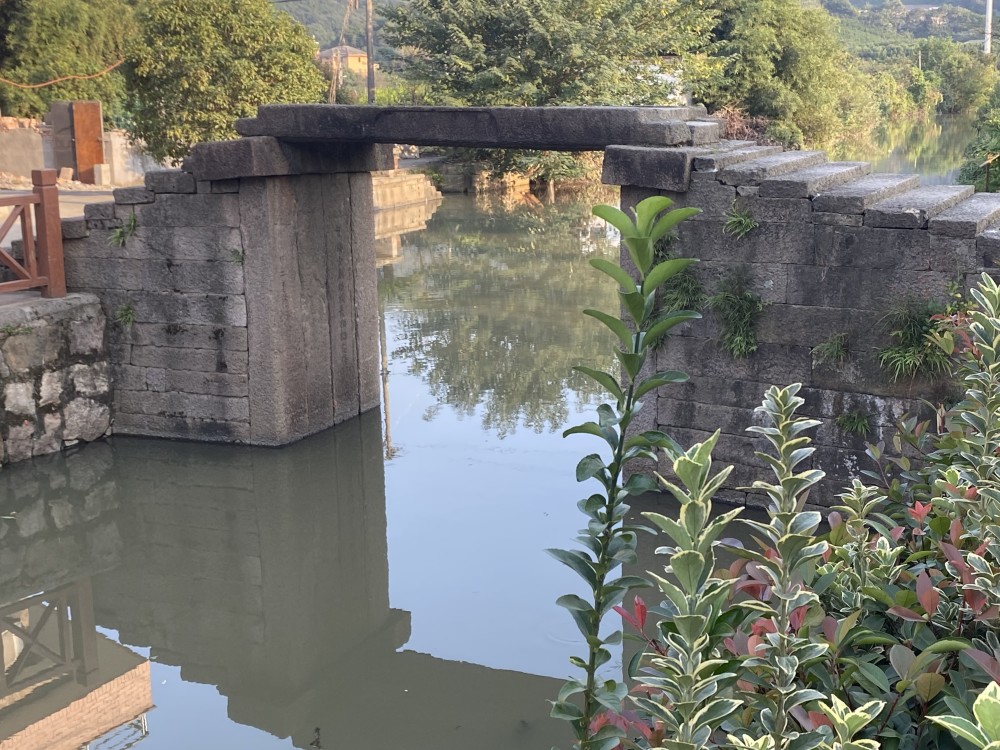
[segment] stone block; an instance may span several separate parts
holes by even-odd
[[[967,273],[976,271],[980,265],[980,256],[978,252],[976,237],[959,237],[952,235],[930,233],[929,253],[932,269],[948,273],[955,277],[959,277]]]
[[[713,430],[718,428],[724,434],[743,436],[747,427],[758,422],[753,415],[753,409],[703,403],[663,397],[657,399],[657,420],[660,425],[685,426],[696,428],[709,427]]]
[[[87,288],[102,288],[111,290],[184,293],[195,292],[210,294],[238,295],[244,290],[242,265],[233,261],[189,262],[176,262],[165,260],[104,259],[100,262],[82,258],[67,258],[66,262],[67,274],[77,285]]]
[[[830,213],[813,210],[810,219],[813,223],[826,225],[841,226],[862,226],[864,218],[862,214],[846,214]]]
[[[66,386],[67,374],[65,370],[43,372],[40,385],[38,406],[43,407],[61,404]]]
[[[111,201],[88,204],[84,206],[84,215],[85,219],[88,223],[96,221],[109,220],[113,220],[116,218],[115,213],[115,203]]]
[[[247,374],[247,353],[221,350],[215,351],[204,349],[180,349],[168,347],[132,346],[130,364],[137,367],[217,373],[227,373],[241,375]]]
[[[757,194],[737,198],[735,204],[737,210],[748,211],[755,220],[760,223],[810,223],[812,209],[811,200],[804,198],[773,198],[761,197]]]
[[[760,296],[763,301],[769,304],[782,303],[786,301],[786,291],[789,268],[795,268],[782,263],[756,263],[747,266],[751,279],[751,290]],[[722,279],[733,271],[734,261],[713,260],[697,263],[696,272],[709,295],[717,290]]]
[[[111,232],[94,229],[95,235],[88,232],[87,236],[77,239],[68,239],[64,241],[64,258],[68,260],[74,258],[107,258],[114,257],[122,250],[109,242]],[[67,275],[67,286],[71,288],[80,287],[71,276]]]
[[[98,307],[97,315],[84,317],[79,320],[71,321],[69,325],[69,350],[71,355],[87,355],[102,352],[104,347],[105,318]]]
[[[239,228],[226,226],[178,227],[155,227],[147,228],[140,226],[121,252],[114,255],[116,257],[161,259],[173,262],[188,261],[219,261],[236,262],[243,257],[243,247]]]
[[[13,374],[24,375],[38,368],[44,368],[55,364],[61,357],[66,340],[60,326],[41,321],[28,327],[27,332],[17,335],[9,335],[0,347],[7,366]]]
[[[61,225],[62,237],[65,239],[77,239],[86,237],[90,234],[87,225],[87,220],[84,218],[70,218],[61,220]]]
[[[245,422],[249,420],[249,404],[247,398],[235,398],[176,392],[130,391],[121,391],[115,394],[116,408],[119,414],[141,414],[165,417],[203,419],[237,422]]]
[[[42,434],[34,438],[32,449],[32,456],[40,456],[55,453],[61,450],[63,439],[63,432],[62,417],[60,413],[44,414],[42,421]],[[57,507],[54,503],[52,509],[55,523],[59,528],[59,519],[57,515]],[[66,507],[71,508],[67,502]]]
[[[756,330],[758,340],[763,343],[787,344],[807,347],[811,349],[822,343],[834,333],[848,333],[848,347],[867,349],[872,344],[872,313],[868,311],[834,307],[805,306],[782,304],[767,306],[758,320]]]
[[[826,153],[821,151],[790,151],[745,161],[722,169],[719,175],[719,182],[730,185],[759,185],[765,180],[778,177],[826,162]]]
[[[922,271],[844,267],[788,266],[787,300],[790,304],[877,310],[885,310],[892,301],[909,297],[944,298],[949,278],[948,274],[934,271]]]
[[[712,376],[782,385],[792,382],[808,382],[811,371],[812,361],[810,348],[777,344],[761,344],[756,352],[746,359],[735,359],[716,342],[686,337],[673,337],[669,346],[657,351],[656,366],[659,370],[676,369],[687,372],[692,377]]]
[[[719,171],[734,165],[762,157],[780,154],[784,150],[779,146],[760,146],[747,142],[743,142],[739,145],[735,142],[722,142],[717,149],[711,149],[694,157],[692,166],[695,172],[712,172],[716,178]]]
[[[149,390],[164,392],[170,391],[191,394],[201,394],[217,396],[248,398],[248,375],[210,372],[194,372],[151,368],[146,371],[146,382]]]
[[[740,239],[724,232],[724,223],[717,221],[688,221],[679,226],[679,241],[674,245],[676,254],[681,257],[696,257],[704,262],[723,261],[728,263],[773,264],[789,263],[810,264],[814,262],[813,227],[808,224],[763,224]]]
[[[736,189],[730,186],[722,185],[714,180],[692,180],[687,192],[680,192],[664,191],[662,194],[674,201],[677,207],[689,206],[699,208],[700,213],[680,226],[686,226],[689,222],[702,221],[724,221],[731,211],[737,196]]]
[[[143,204],[153,203],[155,196],[153,192],[143,187],[126,187],[124,188],[117,188],[113,191],[113,195],[115,203],[120,206]]]
[[[34,418],[36,412],[34,392],[34,385],[30,382],[7,383],[4,388],[4,408],[7,414]]]
[[[4,442],[7,462],[16,462],[31,458],[34,445],[35,426],[32,422],[11,427],[8,432],[7,438]]]
[[[240,217],[238,197],[230,194],[198,194],[190,195],[164,194],[151,204],[136,206],[137,222],[140,227],[196,227],[207,226],[240,227]]]
[[[620,185],[628,185],[680,192],[687,191],[690,178],[693,149],[660,148],[633,146],[609,146],[605,151],[603,164],[602,179],[603,184]]]
[[[239,192],[240,183],[239,179],[229,179],[227,180],[220,180],[211,182],[210,191],[212,193],[235,193]]]
[[[926,231],[918,229],[883,229],[868,227],[817,227],[816,238],[816,264],[820,266],[844,266],[879,269],[927,270],[931,268],[930,236]]]
[[[314,147],[304,144],[294,144],[267,137],[249,137],[230,141],[197,144],[184,163],[185,170],[190,170],[198,181],[216,181],[240,178],[384,171],[393,169],[392,147],[388,145],[374,145],[370,143],[326,143]]]
[[[245,298],[241,295],[217,295],[194,293],[179,295],[172,292],[130,292],[103,290],[102,295],[107,317],[113,321],[117,311],[129,305],[134,313],[134,323],[166,323],[245,327],[247,323]]]
[[[773,177],[763,180],[760,185],[760,197],[771,198],[810,198],[824,191],[867,175],[871,170],[871,165],[864,162],[835,162],[810,167],[780,176]]]
[[[936,185],[927,185],[888,198],[873,205],[865,211],[865,226],[896,228],[926,228],[930,219],[957,204],[972,195],[974,189],[970,186]]]
[[[931,233],[955,237],[973,239],[990,226],[1000,221],[1000,195],[993,193],[977,193],[929,220],[928,227]]]
[[[176,169],[170,170],[161,170],[146,172],[145,177],[145,185],[147,190],[157,193],[188,194],[196,191],[194,176],[189,173]]]
[[[73,365],[70,369],[70,375],[77,395],[88,396],[102,396],[108,394],[110,390],[109,370],[106,362],[98,362],[91,365],[79,364]]]
[[[126,364],[117,364],[110,367],[110,371],[114,388],[124,390],[147,390],[146,374],[148,369],[141,367],[137,367]]]
[[[848,214],[862,214],[870,207],[887,198],[919,187],[920,179],[918,175],[873,174],[869,175],[851,183],[831,189],[817,196],[813,202],[813,212]]]
[[[95,440],[105,435],[110,427],[110,410],[107,405],[88,398],[79,397],[67,404],[63,412],[64,426],[63,439],[67,441],[80,440],[88,442]]]
[[[466,107],[303,105],[261,105],[256,118],[237,120],[237,132],[245,136],[269,136],[286,140],[358,142],[488,148],[521,148],[545,150],[584,151],[600,150],[610,145],[674,146],[689,143],[692,135],[687,122],[707,115],[704,107],[620,107],[598,106],[522,107]]]
[[[136,345],[199,349],[241,351],[245,352],[248,348],[247,331],[246,327],[191,325],[180,323],[161,324],[151,323],[138,323],[133,325],[130,331],[130,341]]]

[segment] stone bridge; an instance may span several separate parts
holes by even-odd
[[[864,441],[881,438],[929,384],[891,384],[878,366],[876,349],[888,343],[878,324],[891,302],[908,296],[943,297],[950,281],[969,283],[1000,251],[1000,197],[961,186],[925,186],[913,175],[873,175],[865,162],[829,162],[825,154],[720,140],[719,125],[700,108],[395,108],[324,105],[274,105],[237,124],[240,140],[198,145],[181,170],[149,173],[145,187],[117,189],[114,203],[87,206],[85,219],[63,221],[68,286],[100,296],[108,319],[115,392],[115,431],[133,434],[267,445],[286,444],[376,407],[379,399],[372,173],[392,168],[391,143],[604,152],[604,183],[621,186],[623,208],[655,193],[704,210],[682,228],[680,253],[702,259],[696,270],[708,290],[733,266],[747,265],[756,291],[769,303],[758,327],[759,351],[736,361],[718,345],[719,329],[711,315],[671,339],[658,355],[657,368],[677,367],[691,373],[691,384],[664,391],[643,418],[686,442],[722,428],[718,459],[736,464],[734,487],[761,475],[752,454],[756,443],[743,433],[767,385],[803,382],[808,413],[821,420],[814,462],[839,481],[856,470]],[[833,334],[846,334],[850,357],[837,367],[816,361],[811,350]],[[733,205],[750,212],[760,226],[739,240],[723,231]],[[836,416],[854,409],[869,414],[872,433],[861,437],[836,428]]]

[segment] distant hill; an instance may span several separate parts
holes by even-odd
[[[349,0],[288,0],[284,2],[275,2],[275,7],[287,12],[304,25],[318,42],[322,49],[341,44],[340,36]],[[363,0],[359,6],[350,12],[344,36],[343,43],[363,49],[365,48],[365,10]],[[376,57],[382,57],[382,53],[389,48],[379,44],[378,30],[384,21],[379,12],[379,6],[394,6],[405,0],[378,0],[375,4]]]

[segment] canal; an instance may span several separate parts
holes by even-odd
[[[574,468],[580,456],[597,448],[587,437],[561,439],[561,429],[590,416],[598,396],[570,367],[609,350],[600,326],[579,314],[586,305],[614,309],[616,292],[587,264],[590,257],[616,258],[618,245],[588,213],[596,195],[545,207],[530,197],[485,204],[463,196],[430,202],[408,222],[427,229],[408,233],[381,232],[378,261],[383,328],[383,409],[283,449],[235,447],[119,437],[66,454],[14,465],[0,473],[0,594],[7,687],[0,689],[0,737],[48,738],[26,747],[90,747],[163,749],[384,747],[397,743],[415,750],[543,748],[570,743],[566,727],[548,718],[548,701],[571,670],[567,658],[577,650],[575,626],[553,600],[577,587],[572,575],[544,553],[546,547],[568,545],[581,522]],[[60,650],[62,632],[72,632],[73,649]]]

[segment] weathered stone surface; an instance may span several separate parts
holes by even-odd
[[[695,149],[658,148],[635,146],[610,146],[605,151],[602,176],[602,183],[616,185],[630,185],[681,192],[687,191],[690,178],[691,164]]]
[[[813,210],[810,218],[813,223],[825,225],[842,226],[863,226],[863,214],[847,214],[829,213]]]
[[[89,230],[87,226],[87,222],[85,218],[70,218],[61,220],[61,231],[64,239],[75,239],[85,237],[89,235]]]
[[[934,185],[921,187],[876,203],[865,211],[865,226],[900,228],[925,228],[931,218],[943,212],[972,195],[973,187],[967,186]]]
[[[657,369],[677,369],[688,372],[691,377],[714,376],[776,384],[790,382],[808,382],[812,363],[810,347],[803,347],[775,344],[761,344],[757,352],[745,359],[734,359],[714,341],[682,337],[671,338],[670,344],[657,352],[656,365]]]
[[[247,353],[221,350],[215,351],[204,349],[177,349],[169,347],[133,346],[131,350],[131,358],[129,364],[140,367],[239,374],[247,374]]]
[[[25,416],[31,418],[35,417],[35,410],[34,389],[32,383],[28,382],[8,383],[4,388],[4,408],[7,413],[18,416]]]
[[[767,198],[752,194],[737,197],[735,206],[737,210],[748,211],[756,222],[765,223],[792,223],[802,225],[810,223],[812,209],[811,201],[806,198]]]
[[[791,304],[878,310],[885,309],[892,300],[910,297],[930,297],[943,298],[950,276],[944,273],[932,271],[917,271],[852,267],[828,267],[788,266],[787,301]]]
[[[156,197],[153,192],[143,187],[127,187],[123,188],[116,188],[113,192],[114,202],[118,205],[131,205],[152,203]]]
[[[184,195],[162,194],[154,203],[135,206],[138,225],[144,227],[194,227],[207,226],[240,227],[239,203],[237,196],[225,194],[206,194]]]
[[[82,355],[98,353],[104,349],[104,338],[105,318],[99,306],[95,306],[93,315],[84,315],[78,320],[70,321],[69,326],[69,350],[71,355]]]
[[[73,279],[74,284],[83,287],[130,291],[134,290],[156,292],[170,291],[180,293],[197,292],[209,294],[241,295],[244,289],[242,264],[231,260],[202,262],[177,262],[166,260],[107,259],[99,265],[83,258],[67,258],[65,262],[68,277]]]
[[[873,205],[889,197],[918,187],[920,183],[919,175],[903,175],[877,174],[867,176],[849,184],[831,189],[815,197],[813,201],[813,211],[844,214],[860,214]]]
[[[744,142],[737,146],[732,143],[723,142],[718,149],[694,156],[692,167],[697,172],[716,172],[740,163],[763,157],[782,153],[783,149],[779,146],[758,146]]]
[[[722,125],[720,121],[715,120],[711,121],[693,121],[688,123],[688,127],[690,132],[690,142],[696,146],[716,143],[720,140],[722,132]]]
[[[250,137],[237,140],[198,144],[184,163],[184,168],[189,171],[200,181],[213,181],[260,177],[381,171],[393,168],[391,146],[367,144],[324,144],[320,147],[283,142],[271,137]]]
[[[43,414],[42,421],[42,434],[34,438],[32,449],[32,456],[41,456],[57,452],[62,448],[63,434],[62,414],[57,413]],[[56,522],[58,527],[58,518]]]
[[[317,105],[266,105],[259,108],[257,118],[237,120],[237,132],[245,136],[268,136],[299,141],[346,142],[504,148],[577,151],[599,150],[611,145],[673,146],[688,143],[692,137],[687,122],[706,115],[704,107],[440,107]]]
[[[248,351],[246,327],[198,325],[182,323],[138,323],[133,325],[129,332],[129,341],[135,345],[217,350]]]
[[[245,327],[247,323],[246,312],[246,301],[242,295],[216,295],[196,293],[177,294],[170,292],[127,292],[111,290],[101,290],[104,305],[109,319],[114,320],[116,312],[129,305],[134,312],[134,321],[138,323],[162,323],[166,321],[177,321],[186,324]]]
[[[674,201],[676,207],[683,207],[687,206],[699,208],[700,212],[687,223],[724,220],[732,210],[737,195],[735,187],[722,185],[716,181],[711,180],[692,180],[687,192],[662,191],[662,194]]]
[[[196,188],[193,175],[178,169],[150,171],[145,174],[145,188],[154,193],[164,193],[185,194],[194,193]]]
[[[789,263],[810,264],[816,260],[812,239],[813,227],[807,223],[793,224],[763,224],[738,240],[725,232],[721,221],[688,221],[679,226],[678,256],[699,258],[702,262],[721,261],[730,265],[734,263],[773,264]]]
[[[39,390],[39,399],[38,404],[43,407],[61,403],[66,385],[66,371],[62,369],[43,373]]]
[[[1000,221],[1000,195],[993,193],[977,193],[929,220],[928,226],[930,233],[963,238],[974,238],[992,225]]]
[[[34,369],[54,365],[59,358],[66,342],[59,326],[41,321],[42,325],[36,324],[17,329],[18,333],[8,336],[0,347],[3,352],[6,364],[14,374],[25,374]]]
[[[250,443],[250,431],[248,422],[229,422],[214,420],[139,414],[119,413],[115,419],[115,430],[116,434],[187,439],[205,442],[242,443]]]
[[[759,185],[766,179],[780,176],[826,162],[826,153],[819,151],[790,151],[759,158],[733,165],[722,169],[719,175],[719,179],[723,184],[734,185]]]
[[[145,371],[145,384],[149,390],[163,392],[170,391],[184,393],[246,398],[248,394],[248,376],[242,374],[195,372],[150,368]]]
[[[928,232],[929,238],[929,253],[932,270],[938,270],[950,273],[957,278],[971,269],[976,268],[980,263],[980,258],[977,248],[977,239],[973,237],[959,237],[941,234],[935,234]]]
[[[219,180],[211,182],[210,187],[210,193],[235,193],[239,192],[239,179],[228,179],[226,180]]]
[[[133,366],[126,364],[113,364],[110,369],[113,385],[116,390],[147,390],[147,385],[146,376],[147,368]]]
[[[1000,267],[1000,229],[988,229],[978,236],[976,240],[979,263],[983,268],[987,269]]]
[[[68,404],[64,410],[64,440],[69,441],[75,440],[92,441],[104,436],[110,428],[110,410],[107,405],[88,398],[77,398]]]
[[[112,220],[116,218],[115,213],[115,205],[113,201],[106,201],[102,202],[84,205],[84,216],[87,223],[91,222],[105,220]]]
[[[247,398],[232,398],[179,392],[127,391],[123,390],[115,393],[115,403],[119,414],[141,414],[159,416],[244,422],[249,420],[249,403]]]
[[[110,389],[108,364],[102,361],[91,365],[77,364],[70,367],[70,376],[77,394],[85,396],[95,396],[107,394]]]
[[[798,267],[779,263],[755,263],[747,266],[752,282],[753,290],[767,303],[782,303],[786,301],[786,293],[788,278],[788,269]],[[710,294],[718,288],[721,279],[732,272],[734,264],[732,260],[725,261],[703,261],[697,265],[696,272]],[[812,266],[802,266],[807,269]]]
[[[871,170],[871,164],[864,162],[834,162],[806,168],[778,177],[772,177],[761,181],[759,195],[763,198],[810,198],[824,191],[867,175]]]
[[[863,227],[817,227],[816,242],[816,264],[820,266],[848,266],[868,268],[922,270],[931,269],[930,236],[926,231],[918,229],[906,230]]]

